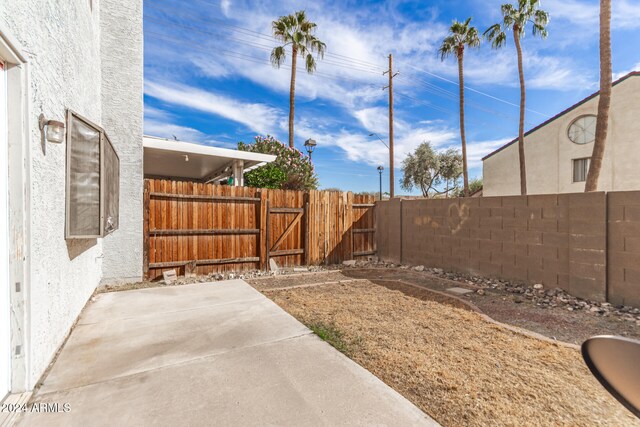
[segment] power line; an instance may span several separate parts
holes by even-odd
[[[465,89],[489,98],[503,103],[512,106],[519,108],[519,105],[511,102],[490,94],[486,93],[465,85]],[[428,75],[446,82],[459,86],[459,83],[425,70],[419,68],[414,66],[407,63],[403,63],[408,67],[417,71]],[[548,114],[542,113],[532,109],[526,108],[526,112],[527,111],[537,114],[546,118],[550,117]]]
[[[375,64],[341,55],[327,53],[327,56],[334,56],[344,58],[345,61],[352,61],[352,64],[342,63],[338,61],[325,58],[323,63],[355,71],[373,74],[377,74],[377,72],[370,68],[366,68],[355,62],[360,62],[369,67],[380,68]],[[213,20],[220,22],[220,25],[232,28],[254,37],[272,42],[276,41],[272,36],[228,23],[222,19],[212,18],[208,21],[192,15],[188,16],[200,22],[209,22]],[[417,83],[429,92],[445,98],[453,100],[457,100],[459,96],[454,93],[417,77],[414,77]],[[146,18],[161,25],[167,25],[187,29],[191,29],[204,34],[215,36],[219,36],[219,34],[191,25],[181,24],[165,20],[159,21],[157,17]],[[273,45],[266,45],[228,35],[223,37],[234,40],[242,44],[267,51],[272,51]],[[509,119],[514,119],[514,117],[503,114],[497,111],[471,101],[466,101],[468,106],[487,113]],[[519,107],[518,105],[494,96],[469,87],[465,86],[468,90],[512,106]],[[422,70],[414,66],[406,64],[411,68],[429,75],[452,84],[458,83],[427,71]],[[167,12],[169,11],[174,12],[176,8],[166,8],[151,4],[149,7]],[[185,15],[172,13],[173,16],[179,16],[185,19]],[[544,116],[544,114],[528,109],[528,110]],[[196,0],[210,5],[205,0]],[[527,124],[532,125],[528,121]]]
[[[174,38],[161,33],[157,33],[148,29],[146,33],[153,38],[176,45],[187,46],[195,50],[207,53],[212,53],[209,49],[205,48],[187,40]],[[216,52],[224,56],[247,61],[263,65],[270,64],[270,61],[263,59],[254,57],[237,52],[221,48],[216,47]],[[397,95],[414,101],[419,104],[445,114],[458,114],[453,110],[444,108],[405,94],[401,92],[396,92]],[[348,80],[366,87],[378,87],[378,85],[371,83],[368,84],[357,80],[344,77],[330,75],[315,71],[314,76],[330,80],[339,81]],[[292,68],[288,65],[283,65],[282,68],[290,70]],[[472,118],[470,122],[481,123]]]
[[[459,95],[453,92],[441,88],[426,81],[419,79],[414,82],[428,92],[449,100],[459,102]],[[466,106],[489,114],[497,117],[501,117],[510,120],[516,120],[516,117],[512,116],[484,106],[484,105],[467,100],[465,103]],[[527,121],[528,126],[533,124],[531,122]]]
[[[187,46],[191,49],[211,54],[211,50],[195,44],[194,42],[182,39],[179,39],[149,30],[146,30],[146,34],[152,36],[153,38],[177,45]],[[258,58],[238,52],[226,49],[216,46],[216,53],[220,53],[227,56],[260,64],[270,64],[269,60]],[[366,86],[377,87],[377,85],[373,83],[366,83],[358,80],[343,76],[337,76],[315,71],[312,75],[331,80],[341,81],[348,80],[358,84]],[[285,64],[280,67],[282,68],[290,70],[291,66]],[[302,69],[298,68],[298,71],[305,71]]]
[[[179,39],[149,30],[146,30],[146,34],[156,39],[176,45],[187,46],[192,49],[206,53],[211,53],[211,50],[184,39]],[[263,65],[270,64],[269,60],[254,57],[238,52],[216,47],[216,52],[224,56],[251,62]],[[409,99],[419,104],[439,112],[446,114],[458,114],[454,110],[445,108],[414,97],[401,92],[396,92],[396,95]],[[365,87],[380,87],[375,83],[365,83],[351,78],[331,75],[320,72],[315,72],[314,76],[325,79],[336,81],[343,81],[347,80]],[[488,123],[469,118],[468,121],[475,123],[486,125]],[[283,65],[282,68],[289,70],[292,68],[288,65]]]
[[[381,69],[383,68],[381,65],[351,57],[335,53],[327,52],[327,55],[335,56],[346,60],[358,62]],[[267,38],[271,40],[275,39],[272,34],[267,34],[248,29],[241,27],[236,26],[236,28],[241,28],[244,30],[254,34],[258,37]],[[203,4],[206,4],[213,7],[217,7],[220,5],[204,0],[195,0]],[[227,23],[223,20],[217,19],[215,20],[221,21]]]
[[[229,23],[225,20],[212,17],[208,17],[207,19],[203,19],[199,16],[190,14],[186,15],[175,12],[179,10],[174,7],[168,7],[164,4],[161,6],[146,0],[147,4],[147,8],[151,8],[157,10],[170,13],[174,17],[188,18],[202,23],[209,24],[215,22],[219,23],[217,25],[234,29],[248,36],[272,42],[277,41],[273,36],[235,25]],[[335,57],[340,60],[350,62],[355,66],[366,67],[371,67],[381,70],[383,69],[380,65],[342,55],[328,51],[324,54],[328,57]],[[196,0],[212,6],[215,6],[213,4],[200,0]]]
[[[427,101],[421,100],[412,96],[406,94],[402,92],[398,91],[396,94],[402,97],[412,100],[417,103],[433,109],[440,112],[447,114],[456,114],[455,110],[447,109],[446,108],[436,105],[432,104]]]
[[[194,26],[176,23],[170,21],[159,19],[155,17],[147,17],[146,20],[165,26],[166,26],[191,30],[204,34],[218,37],[219,35],[213,32]],[[267,52],[271,52],[274,46],[270,46],[249,41],[230,36],[224,36],[225,38],[230,39],[242,44],[262,50]],[[334,61],[325,59],[323,62],[324,63],[356,71],[378,75],[379,73],[374,70],[354,67]]]

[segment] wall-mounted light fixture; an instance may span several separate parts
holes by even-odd
[[[54,143],[62,143],[64,139],[64,133],[65,125],[63,122],[52,120],[47,120],[43,113],[39,117],[39,128],[43,133],[47,141]]]

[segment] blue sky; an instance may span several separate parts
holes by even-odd
[[[310,20],[319,24],[315,35],[327,44],[325,59],[318,61],[317,72],[310,76],[302,69],[298,69],[296,92],[296,146],[301,149],[305,140],[312,137],[319,144],[313,156],[322,188],[334,187],[355,191],[378,191],[378,164],[385,167],[383,190],[388,191],[388,149],[369,133],[376,132],[386,143],[388,136],[386,77],[382,75],[388,64],[387,54],[392,53],[399,76],[394,80],[395,111],[396,193],[409,193],[399,188],[401,160],[424,140],[439,148],[459,147],[457,64],[453,58],[442,63],[436,52],[452,20],[470,17],[481,32],[500,19],[500,1],[488,0],[396,1],[323,1],[145,0],[145,133],[210,145],[235,148],[237,141],[250,142],[255,135],[272,134],[285,143],[288,137],[289,68],[274,69],[269,62],[270,50],[278,44],[270,35],[272,20],[304,8]],[[523,42],[527,96],[526,128],[532,127],[597,90],[598,74],[598,1],[548,0],[541,4],[550,13],[549,36],[545,41],[527,34]],[[467,134],[471,178],[482,175],[481,158],[517,135],[519,91],[515,50],[512,40],[498,52],[485,43],[479,50],[468,51],[465,59]],[[640,67],[640,0],[617,0],[613,2],[612,37],[614,78]]]

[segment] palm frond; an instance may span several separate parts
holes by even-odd
[[[305,10],[301,10],[295,13],[295,18],[297,22],[298,25],[302,25],[303,23],[307,21],[306,14]]]
[[[323,57],[326,49],[326,45],[314,36],[313,32],[318,25],[307,20],[306,12],[302,10],[289,15],[282,16],[277,20],[272,22],[272,30],[275,38],[283,42],[285,44],[272,50],[271,57],[271,61],[274,67],[280,67],[285,59],[285,47],[291,43],[295,55],[304,58],[308,72],[312,73],[316,67],[315,59],[313,57],[312,52],[317,52],[318,57]]]
[[[454,34],[462,35],[465,33],[466,29],[465,24],[460,22],[456,20],[455,19],[450,27],[449,33]]]
[[[533,34],[534,36],[538,35],[543,39],[547,37],[548,33],[545,27],[539,24],[535,23],[533,25]]]
[[[274,48],[271,53],[270,60],[272,64],[275,68],[280,68],[280,67],[284,62],[286,58],[286,51],[284,47],[285,46],[279,46],[275,48]]]
[[[497,49],[503,46],[506,42],[506,34],[503,30],[500,24],[494,24],[486,30],[483,34],[485,39],[491,42],[492,48]]]
[[[516,14],[516,10],[513,6],[512,4],[504,4],[501,6],[501,10],[503,17],[508,17],[508,16],[512,17]]]
[[[313,73],[316,69],[316,62],[312,54],[311,53],[307,53],[305,57],[305,66],[306,70],[309,74],[313,74]]]
[[[448,35],[443,41],[439,49],[438,50],[438,54],[443,62],[447,57],[456,53],[457,48],[457,44],[454,36]]]
[[[549,21],[549,13],[543,10],[539,9],[535,11],[534,16],[534,23],[544,26],[548,25]]]
[[[323,58],[326,48],[326,44],[321,41],[314,36],[309,36],[307,45],[310,51],[315,52],[317,53],[319,57]]]
[[[462,22],[454,20],[449,30],[449,35],[443,39],[443,42],[438,50],[438,54],[443,62],[446,57],[452,55],[458,56],[462,55],[465,47],[478,47],[480,44],[480,40],[477,28],[470,25],[472,19],[471,17]],[[496,25],[499,30],[501,25]]]
[[[480,37],[478,31],[476,27],[469,27],[465,37],[464,43],[468,46],[473,48],[478,47],[480,46],[481,42]]]

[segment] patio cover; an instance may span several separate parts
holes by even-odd
[[[143,140],[144,154],[144,177],[156,177],[181,178],[206,182],[212,181],[216,182],[234,176],[236,185],[242,185],[242,174],[276,160],[276,156],[272,155],[220,148],[150,136],[144,136]]]

